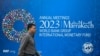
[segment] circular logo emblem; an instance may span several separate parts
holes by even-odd
[[[82,49],[84,53],[88,54],[92,52],[93,52],[93,44],[89,42],[87,42],[83,44]]]
[[[21,38],[19,37],[28,30],[25,28],[27,28],[27,24],[32,23],[34,23],[34,20],[31,14],[25,10],[23,9],[18,9],[10,11],[8,14],[7,13],[2,22],[2,26],[3,32],[7,37],[9,40],[18,41],[16,42],[20,41]]]

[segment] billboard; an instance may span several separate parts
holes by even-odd
[[[35,23],[36,25],[36,29],[35,40],[36,48],[40,55],[43,56],[100,56],[100,36],[99,22],[100,24],[100,1],[98,0],[61,0],[8,0],[1,0],[0,3],[0,45],[0,56],[18,56],[18,51],[20,43],[20,37],[23,33],[27,32],[27,24],[30,23]]]

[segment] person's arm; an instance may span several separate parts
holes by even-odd
[[[19,50],[18,55],[19,56],[23,56],[24,55],[23,51],[27,44],[28,40],[28,36],[26,36],[22,38]]]

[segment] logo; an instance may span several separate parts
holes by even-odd
[[[92,52],[93,52],[93,44],[89,42],[87,42],[83,44],[82,49],[84,53],[89,54]]]
[[[14,10],[13,10],[6,14],[2,22],[2,28],[3,32],[8,39],[12,41],[15,41],[19,42],[21,38],[20,38],[22,34],[26,32],[27,30],[27,25],[30,23],[34,23],[34,19],[30,13],[23,9],[16,9]],[[23,26],[23,27],[22,28],[22,26]]]

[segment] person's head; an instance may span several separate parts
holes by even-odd
[[[36,31],[36,25],[32,23],[29,23],[27,27],[28,32],[31,32],[29,33],[34,34]]]

